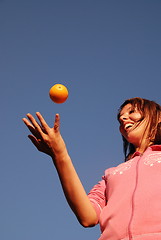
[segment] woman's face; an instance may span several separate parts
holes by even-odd
[[[127,141],[135,146],[136,150],[140,148],[142,143],[144,143],[145,140],[146,142],[147,132],[147,122],[144,118],[142,121],[142,117],[141,112],[138,111],[137,108],[133,108],[131,104],[130,103],[126,105],[125,105],[121,111],[120,114],[119,118],[120,126],[120,131],[121,133]]]

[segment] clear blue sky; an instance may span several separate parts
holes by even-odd
[[[118,124],[116,118],[117,111],[120,105],[125,99],[137,96],[150,99],[161,103],[161,0],[138,0],[134,1],[126,0],[68,0],[27,0],[0,0],[0,42],[1,124],[0,197],[0,240],[32,240],[75,239],[79,240],[86,239],[99,239],[99,225],[91,229],[85,229],[80,226],[67,204],[62,192],[58,177],[50,158],[36,150],[27,137],[29,132],[21,120],[28,112],[34,114],[39,110],[43,115],[51,127],[56,112],[60,113],[61,119],[61,130],[74,164],[87,192],[100,180],[106,168],[114,166],[123,161],[122,141],[118,129]],[[56,83],[61,83],[67,85],[69,92],[69,97],[66,103],[60,104],[53,104],[48,95],[49,89]]]

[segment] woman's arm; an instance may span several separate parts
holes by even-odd
[[[72,209],[81,225],[85,227],[90,227],[96,225],[98,221],[97,215],[86,193],[78,176],[72,163],[71,159],[69,155],[64,141],[60,133],[60,119],[59,114],[56,114],[53,128],[50,128],[40,113],[36,113],[37,116],[40,122],[40,125],[31,114],[27,114],[28,119],[23,117],[24,122],[31,132],[33,134],[28,136],[32,142],[38,150],[47,154],[52,157],[53,162],[55,166],[66,198],[71,208]]]

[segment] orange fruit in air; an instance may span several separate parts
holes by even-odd
[[[60,84],[56,84],[50,88],[49,95],[52,101],[59,104],[62,103],[63,103],[67,100],[68,96],[68,90],[64,85]]]

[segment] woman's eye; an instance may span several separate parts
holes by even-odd
[[[130,110],[129,113],[130,114],[134,113],[136,111],[134,110]]]

